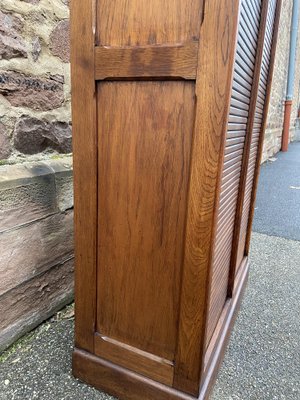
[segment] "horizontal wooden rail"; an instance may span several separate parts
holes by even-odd
[[[111,47],[103,47],[97,46],[95,50],[95,80],[131,78],[158,78],[196,80],[198,42],[196,41],[181,45],[171,46],[121,47],[123,48]]]

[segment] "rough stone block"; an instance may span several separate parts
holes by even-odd
[[[10,155],[12,151],[12,149],[10,141],[7,135],[5,126],[0,122],[0,160],[2,160],[7,159]]]
[[[0,351],[72,300],[73,296],[73,225],[72,166],[72,158],[61,159],[15,165],[5,165],[0,167],[0,278]]]
[[[74,261],[72,259],[60,264],[22,284],[0,297],[0,352],[4,350],[16,340],[48,318],[65,305],[70,303],[73,298],[73,289],[74,285],[73,281]]]
[[[72,162],[72,157],[63,159],[65,160],[52,161],[49,165],[52,169],[55,175],[56,195],[58,209],[63,212],[72,208],[74,204],[73,193],[73,185]]]
[[[41,42],[39,38],[37,36],[32,42],[32,50],[31,52],[33,60],[36,62],[38,59],[42,50]]]
[[[58,23],[52,32],[50,36],[50,49],[53,55],[58,56],[62,61],[66,63],[70,61],[70,32],[69,21],[65,20]]]
[[[21,20],[17,17],[10,15],[12,14],[0,12],[0,58],[6,59],[8,60],[17,57],[23,57],[27,58],[27,54],[26,45],[23,39],[20,34],[21,29],[22,31],[23,24]]]
[[[51,148],[61,153],[70,153],[72,150],[72,134],[70,125],[66,123],[56,121],[52,123],[27,116],[23,116],[17,121],[14,132],[14,145],[17,150],[25,154],[33,154],[41,152],[48,148]]]
[[[59,212],[64,211],[73,207],[72,178],[72,158],[64,158],[57,160],[50,160],[46,162],[39,162],[27,163],[19,165],[6,165],[0,166],[0,232],[13,229],[25,224],[28,224]]]
[[[0,283],[0,296],[4,293],[12,289],[16,286],[51,268],[55,265],[73,256],[74,251],[73,236],[73,211],[67,211],[69,212],[56,214],[32,223],[10,230],[0,233],[0,274],[1,278]]]
[[[0,10],[0,31],[5,32],[11,32],[15,33],[16,32],[20,33],[23,29],[24,25],[21,19],[9,13],[2,12],[2,10]]]
[[[27,58],[27,52],[25,43],[21,38],[19,35],[11,36],[13,35],[6,35],[0,32],[0,58],[6,59],[8,60],[13,58],[22,57]]]
[[[13,107],[24,107],[44,111],[54,109],[59,107],[64,103],[63,77],[59,75],[57,76],[51,76],[47,77],[30,75],[14,71],[0,71],[0,92],[10,103]]]

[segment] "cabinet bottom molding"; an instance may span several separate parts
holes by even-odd
[[[73,373],[76,378],[122,400],[206,400],[209,395],[225,352],[231,330],[235,320],[243,295],[244,290],[247,282],[249,266],[247,258],[245,258],[240,269],[233,298],[228,301],[224,308],[223,313],[220,318],[221,324],[215,331],[207,351],[199,397],[197,398],[160,383],[103,359],[79,348],[75,348],[73,354]]]

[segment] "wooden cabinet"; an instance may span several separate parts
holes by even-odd
[[[204,399],[208,394],[239,304],[248,273],[248,254],[254,203],[270,89],[280,7],[280,0],[84,0],[71,2],[72,75],[74,155],[76,274],[76,319],[73,367],[75,376],[122,399]]]

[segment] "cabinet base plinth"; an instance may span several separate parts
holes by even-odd
[[[89,384],[122,400],[203,400],[207,399],[225,351],[230,331],[236,316],[247,280],[248,274],[248,263],[245,258],[233,299],[231,299],[224,321],[222,332],[216,331],[212,341],[215,341],[204,376],[201,387],[199,397],[197,398],[138,374],[110,362],[83,350],[75,348],[73,354],[73,375],[80,380]]]

